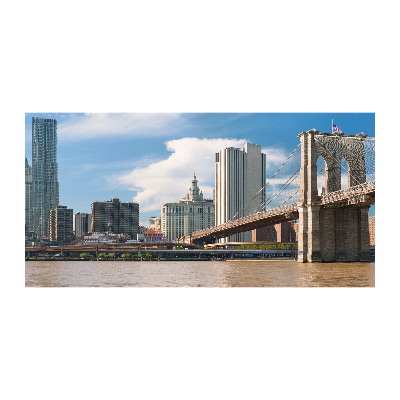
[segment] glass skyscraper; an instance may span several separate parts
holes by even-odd
[[[59,188],[58,175],[57,152],[57,121],[54,119],[48,119],[37,117],[32,117],[32,177],[33,199],[33,228],[34,232],[38,238],[49,238],[50,230],[50,211],[59,205]]]
[[[25,231],[29,233],[33,231],[33,200],[32,179],[32,169],[28,162],[27,158],[25,156]]]

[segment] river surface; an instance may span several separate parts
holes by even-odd
[[[129,261],[25,261],[25,287],[375,287],[375,263],[319,263],[305,264],[292,261],[275,260],[271,261],[233,261],[179,261],[155,262],[145,261],[141,262]]]

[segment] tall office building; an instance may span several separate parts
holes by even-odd
[[[95,202],[92,203],[92,232],[98,232],[120,234],[124,234],[129,235],[131,239],[136,239],[137,235],[139,232],[139,204],[132,202],[122,203],[117,199],[111,199],[111,201]]]
[[[266,183],[266,155],[261,152],[261,145],[249,144],[247,143],[243,149],[235,148],[226,148],[217,153],[215,159],[215,199],[216,225],[227,222],[236,216],[241,217],[248,215],[258,210],[258,209],[265,200],[265,190],[261,190]],[[221,239],[221,242],[250,242],[252,239],[252,231],[235,234],[227,238]],[[261,191],[253,201],[245,208],[244,208],[250,201],[260,190]]]
[[[27,158],[25,156],[25,232],[33,232],[33,198],[32,177],[32,169],[29,165]]]
[[[192,232],[214,226],[215,216],[215,207],[212,200],[203,199],[203,195],[197,184],[198,182],[195,174],[191,184],[193,185],[189,189],[187,195],[178,202],[174,203],[166,203],[162,205],[161,212],[161,229],[168,241],[178,239],[184,236],[189,236]]]
[[[46,119],[38,117],[32,117],[32,174],[33,196],[33,230],[38,238],[48,238],[50,233],[50,210],[55,209],[59,204],[59,188],[58,175],[57,152],[57,121],[54,119]]]
[[[74,240],[73,229],[73,210],[69,209],[65,206],[58,205],[56,208],[50,211],[50,239],[52,242],[63,243],[70,243]]]
[[[83,213],[79,213],[78,211],[78,213],[74,215],[74,219],[75,233],[76,239],[80,238],[86,233],[90,233],[91,231],[91,214]]]

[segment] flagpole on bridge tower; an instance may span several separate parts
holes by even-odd
[[[332,121],[332,128],[331,133],[333,133],[333,118]]]

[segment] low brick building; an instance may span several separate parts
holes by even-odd
[[[298,224],[294,221],[290,221],[277,224],[256,229],[252,231],[252,241],[254,242],[259,241],[274,242],[289,243],[293,243],[297,241],[298,228]]]
[[[375,246],[375,216],[370,216],[369,219],[369,230],[370,246]]]

